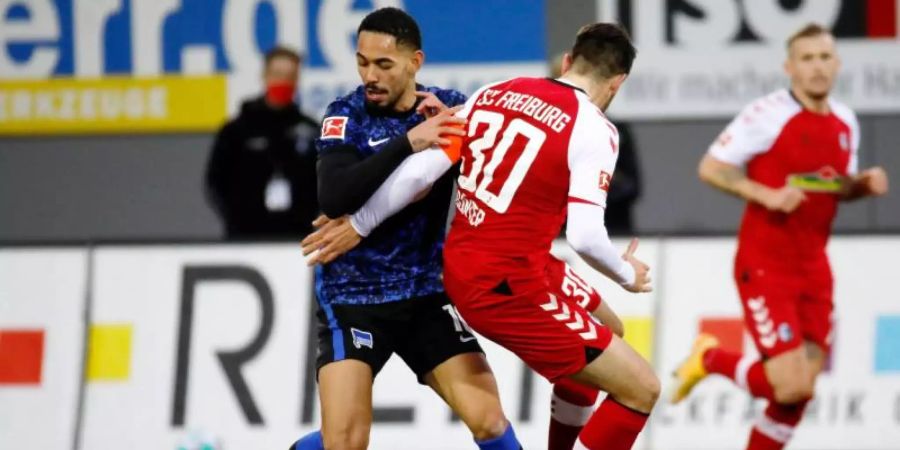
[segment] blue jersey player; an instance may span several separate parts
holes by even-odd
[[[521,448],[501,408],[496,383],[481,348],[446,296],[441,280],[443,243],[453,175],[447,174],[424,197],[380,225],[351,251],[316,269],[316,293],[319,304],[317,369],[322,415],[322,429],[295,442],[293,450],[323,449],[355,450],[367,448],[372,417],[372,382],[393,352],[399,355],[421,382],[431,387],[469,427],[479,448],[487,450],[517,450]],[[339,98],[329,106],[317,146],[319,152],[318,175],[320,206],[327,217],[317,221],[319,226],[328,227],[347,222],[347,215],[357,211],[409,154],[447,143],[446,134],[462,134],[458,127],[463,121],[452,116],[467,99],[459,92],[417,85],[414,78],[424,59],[418,26],[412,17],[397,8],[382,8],[366,16],[359,26],[356,58],[363,84],[347,96]],[[420,442],[417,448],[430,449],[430,442]]]

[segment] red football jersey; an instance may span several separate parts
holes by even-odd
[[[617,157],[618,132],[582,90],[562,81],[540,78],[518,78],[484,87],[470,98],[461,114],[468,119],[468,134],[462,146],[455,215],[445,248],[445,261],[454,266],[480,273],[486,287],[501,275],[483,267],[466,267],[466,263],[492,261],[490,265],[504,271],[516,270],[509,261],[531,261],[523,266],[536,273],[543,270],[553,239],[558,236],[570,201],[585,202],[605,207],[607,193]]]
[[[857,151],[859,143],[859,129],[857,120],[851,109],[835,101],[829,101],[831,113],[820,114],[804,109],[788,90],[780,90],[751,103],[733,120],[709,149],[709,153],[719,161],[746,167],[748,178],[772,188],[781,188],[788,183],[805,191],[807,198],[792,214],[768,211],[764,206],[751,202],[747,205],[739,233],[740,253],[746,256],[760,257],[795,265],[811,259],[817,262],[825,257],[825,249],[837,209],[839,184],[838,177],[855,174],[857,167]]]

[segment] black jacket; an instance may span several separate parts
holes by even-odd
[[[626,123],[615,123],[619,133],[619,153],[614,173],[607,197],[607,208],[605,214],[605,221],[607,229],[611,235],[632,235],[635,231],[632,215],[633,206],[640,197],[642,184],[637,151],[630,125]]]
[[[238,116],[224,125],[217,135],[207,166],[206,185],[208,196],[214,208],[222,219],[228,239],[291,238],[300,238],[311,232],[311,222],[318,212],[316,185],[316,155],[314,141],[319,132],[319,123],[302,113],[295,104],[280,110],[271,109],[261,97],[244,103]],[[270,211],[266,204],[266,190],[273,178],[280,174],[290,184],[291,200],[289,209],[281,211]]]

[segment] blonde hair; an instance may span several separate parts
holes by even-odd
[[[831,35],[831,30],[817,23],[809,23],[789,36],[786,42],[786,48],[789,50],[794,42],[799,39],[823,35]]]

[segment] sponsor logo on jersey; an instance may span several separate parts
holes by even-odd
[[[323,121],[321,137],[323,139],[344,139],[345,135],[345,130],[348,118],[344,116],[336,116],[332,117],[328,117]]]
[[[599,189],[605,192],[608,192],[611,184],[612,175],[605,171],[601,171],[599,178]]]
[[[351,333],[353,341],[353,345],[358,349],[365,347],[372,349],[374,344],[373,339],[373,335],[369,332],[360,330],[355,328],[351,328]]]
[[[787,182],[789,186],[797,188],[804,191],[813,192],[821,192],[834,193],[842,191],[843,183],[840,174],[832,166],[826,166],[815,172],[795,174],[789,175]]]
[[[374,140],[370,137],[367,144],[371,147],[376,147],[386,142],[390,139],[388,136],[387,138],[377,139],[379,140]]]

